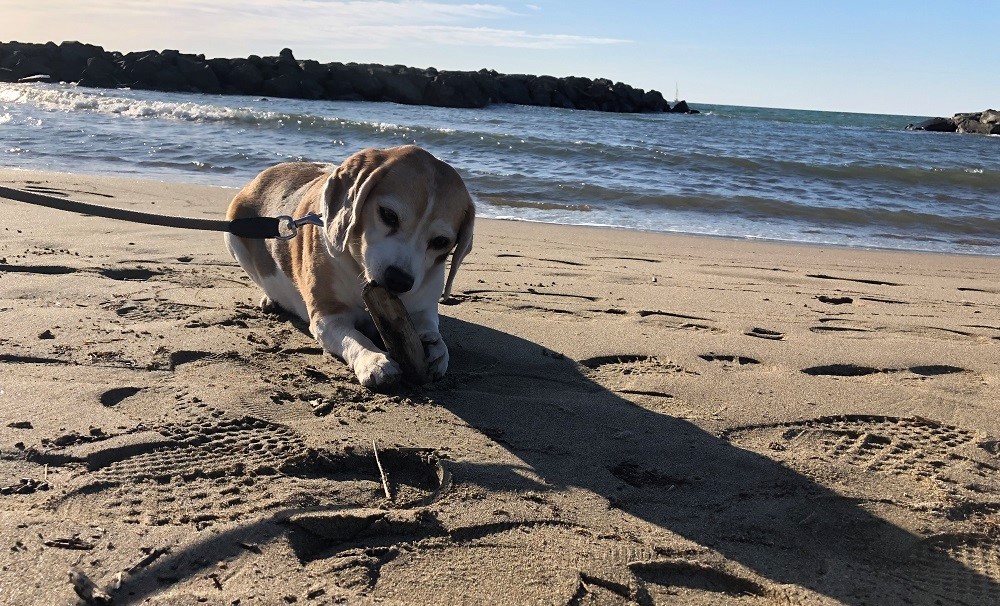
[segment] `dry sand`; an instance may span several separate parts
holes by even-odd
[[[436,385],[387,395],[368,393],[288,317],[263,315],[254,305],[260,295],[227,254],[219,234],[145,227],[0,201],[0,601],[9,604],[69,604],[76,600],[67,571],[80,570],[119,604],[441,603],[574,604],[1000,604],[1000,406],[1000,258],[848,250],[490,221],[477,224],[476,247],[460,274],[455,305],[442,306],[442,330],[453,354],[449,375]],[[0,171],[0,182],[84,200],[183,215],[220,217],[233,190],[71,175]],[[376,441],[393,497],[386,500],[371,448]]]

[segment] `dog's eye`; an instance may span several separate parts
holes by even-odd
[[[429,241],[429,248],[435,250],[443,250],[447,248],[450,244],[449,238],[442,236],[437,237],[433,238]]]
[[[385,207],[379,207],[378,212],[380,218],[386,225],[392,229],[399,227],[399,216],[393,211]]]

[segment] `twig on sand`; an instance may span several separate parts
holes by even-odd
[[[375,460],[377,464],[386,498],[391,501],[392,499],[387,477],[380,460],[375,440],[373,438],[372,444]]]
[[[168,546],[165,548],[154,548],[156,549],[145,548],[141,549],[145,554],[142,558],[125,571],[129,574],[133,574],[137,571],[152,564],[156,560],[163,555],[168,554],[170,550]]]
[[[94,548],[94,544],[84,541],[75,535],[71,537],[43,540],[42,542],[44,546],[75,550],[90,550]]]

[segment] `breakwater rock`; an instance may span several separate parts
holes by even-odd
[[[605,79],[504,74],[489,70],[470,72],[415,68],[397,65],[326,63],[296,59],[290,49],[283,49],[278,56],[206,59],[204,55],[185,54],[175,50],[122,53],[78,42],[36,44],[12,42],[0,44],[0,81],[76,82],[83,86],[106,88],[125,87],[150,90],[267,96],[306,99],[387,101],[405,104],[478,109],[494,102],[614,112],[657,112],[698,113],[682,101],[672,108],[659,91],[647,91]]]
[[[906,126],[906,130],[921,130],[939,132],[952,132],[995,135],[1000,135],[1000,111],[991,109],[980,112],[955,114],[952,118],[932,118],[916,124],[910,124]]]

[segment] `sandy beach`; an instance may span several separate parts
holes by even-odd
[[[77,601],[68,571],[79,571],[117,604],[850,604],[1000,604],[1000,258],[815,247],[487,220],[477,222],[475,247],[458,276],[453,304],[441,306],[442,332],[452,352],[449,374],[437,384],[378,395],[363,389],[343,364],[321,351],[299,322],[258,310],[259,292],[230,257],[219,234],[127,224],[0,200],[0,603],[69,605]],[[235,189],[0,169],[2,184],[91,202],[176,215],[221,218]],[[387,499],[373,452],[373,441],[388,477]]]

